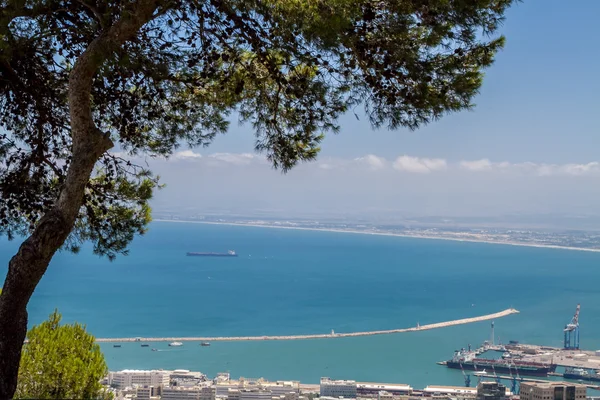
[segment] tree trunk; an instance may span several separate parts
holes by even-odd
[[[0,400],[11,399],[15,393],[22,345],[26,337],[28,316],[26,307],[37,285],[44,274],[52,257],[63,244],[73,227],[82,204],[85,187],[90,178],[94,165],[104,152],[110,149],[113,145],[109,137],[98,130],[92,118],[91,95],[93,79],[99,67],[125,42],[134,38],[141,26],[152,19],[154,12],[161,1],[155,0],[139,0],[121,19],[95,39],[79,57],[74,66],[69,79],[69,102],[72,140],[72,158],[63,187],[52,209],[42,217],[32,234],[23,242],[18,251],[9,262],[9,268],[0,298]]]

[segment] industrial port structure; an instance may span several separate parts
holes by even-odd
[[[569,324],[566,325],[564,329],[564,350],[575,350],[579,349],[579,322],[580,304],[578,304],[576,308],[575,314]]]
[[[401,333],[436,329],[500,318],[520,312],[514,308],[510,308],[497,313],[480,316],[449,321],[423,325],[418,324],[414,327],[388,330],[342,333],[335,333],[332,329],[332,333],[326,334],[290,335],[282,336],[254,336],[232,337],[176,337],[144,338],[140,337],[132,338],[97,338],[95,342],[173,342],[196,341],[200,342],[223,341],[247,341],[270,340],[290,340],[319,339],[366,336]]]
[[[600,382],[600,350],[594,351],[580,350],[579,319],[581,305],[577,304],[575,314],[563,330],[564,340],[562,348],[538,345],[522,344],[512,341],[505,345],[500,344],[496,345],[494,338],[494,322],[491,323],[491,340],[485,341],[483,345],[476,349],[472,350],[470,345],[465,349],[458,350],[452,359],[437,363],[448,367],[462,370],[465,386],[470,387],[471,377],[464,370],[472,370],[479,379],[512,380],[512,392],[518,392],[517,384],[524,382],[549,382],[545,380],[524,378],[523,375],[544,377],[553,376],[560,376],[566,379],[571,379],[581,381],[595,381]],[[482,354],[488,351],[498,351],[503,352],[502,359],[477,358]],[[600,390],[600,386],[588,384],[588,388]],[[564,372],[555,372],[557,367],[565,368]],[[504,373],[509,375],[499,375]]]

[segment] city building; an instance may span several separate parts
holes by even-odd
[[[327,377],[323,377],[320,381],[320,397],[347,398],[357,398],[357,385],[356,381],[350,380],[332,380]]]
[[[478,384],[477,389],[477,400],[505,400],[507,396],[507,392],[506,387],[500,383],[493,381],[483,381]]]
[[[239,400],[240,398],[240,393],[239,389],[230,388],[228,391],[226,399],[229,400]]]
[[[171,372],[169,376],[170,386],[200,386],[208,380],[205,374],[198,372],[193,372],[186,370],[179,369]]]
[[[271,391],[274,397],[278,397],[283,395],[287,395],[291,393],[296,393],[296,399],[300,392],[300,381],[281,381],[271,382],[261,379],[258,383],[262,388],[267,389]]]
[[[431,385],[424,388],[422,392],[428,397],[437,398],[450,398],[459,400],[464,399],[475,400],[477,393],[477,389],[475,388],[466,387],[448,386]]]
[[[153,386],[145,386],[141,387],[137,387],[136,390],[136,399],[139,400],[150,400],[151,397],[156,396],[155,391]]]
[[[255,387],[257,388],[239,389],[239,400],[272,400],[273,395],[271,391],[263,388]]]
[[[563,382],[522,382],[520,386],[520,399],[525,400],[581,400],[586,398],[587,389],[585,385]]]
[[[216,393],[215,394],[217,398],[228,398],[236,395],[229,393],[230,389],[233,389],[241,391],[245,389],[262,389],[270,392],[272,397],[277,397],[291,393],[300,394],[300,383],[296,381],[282,381],[272,382],[262,379],[253,379],[241,377],[239,380],[230,380],[228,375],[223,375],[215,380]]]
[[[377,383],[365,382],[358,382],[356,386],[356,396],[361,397],[379,397],[379,393],[383,391],[388,393],[393,396],[407,395],[411,394],[413,390],[411,386],[404,384]]]
[[[351,398],[348,398],[337,397],[327,396],[321,396],[317,399],[322,400],[338,400],[345,399],[347,400]]]
[[[389,392],[385,391],[379,391],[377,395],[377,400],[408,400],[410,399],[410,395],[395,395]]]
[[[123,370],[116,372],[109,372],[108,383],[111,386],[119,389],[123,389],[127,387],[142,386],[140,387],[149,386],[153,386],[157,388],[161,386],[168,386],[169,384],[170,371],[158,370]]]
[[[162,393],[161,400],[215,400],[215,391],[213,387],[207,385],[205,386],[172,386],[163,388]]]
[[[272,400],[300,400],[301,397],[300,397],[299,393],[291,392],[289,393],[288,393],[281,395],[278,396],[274,394],[272,396]]]

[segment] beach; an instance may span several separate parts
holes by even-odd
[[[163,219],[156,219],[153,221],[160,222],[187,223],[200,224],[217,225],[250,227],[265,228],[282,229],[329,232],[371,235],[424,239],[435,240],[444,240],[460,242],[480,243],[529,247],[578,251],[595,252],[600,252],[600,249],[553,245],[528,243],[524,242],[500,241],[466,238],[455,238],[439,236],[416,235],[388,232],[372,232],[364,230],[327,228],[312,228],[304,227],[282,226],[254,223],[215,222],[203,221],[177,220]]]

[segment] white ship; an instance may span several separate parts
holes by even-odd
[[[174,342],[169,343],[169,346],[174,347],[184,346],[182,342],[178,342],[176,341]]]

